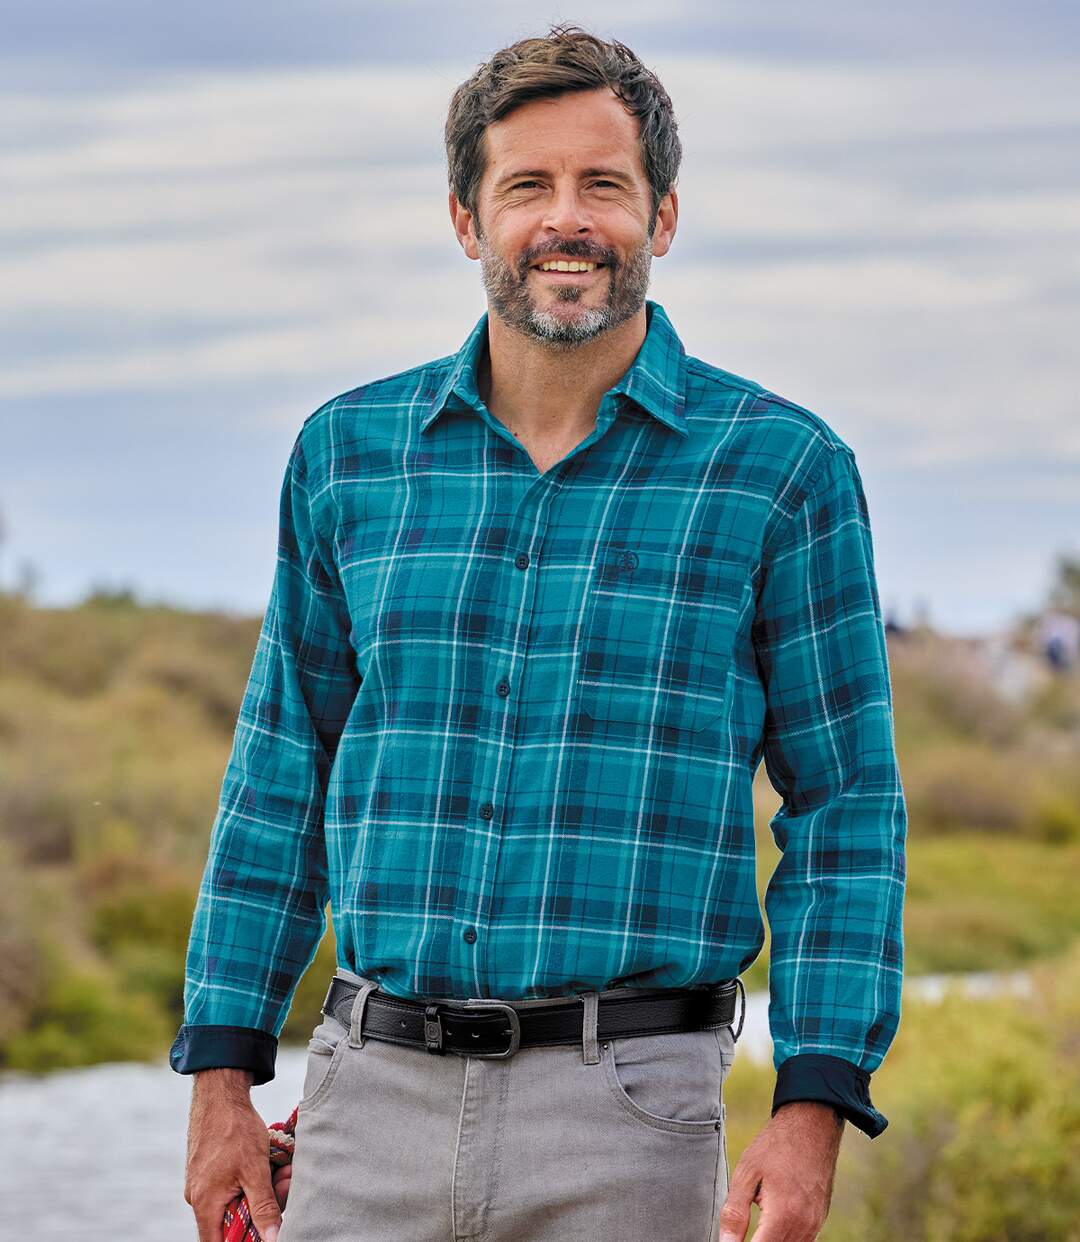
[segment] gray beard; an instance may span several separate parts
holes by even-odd
[[[644,244],[623,264],[607,263],[608,294],[604,304],[588,307],[572,318],[565,318],[535,305],[528,288],[529,272],[519,273],[486,246],[486,238],[477,227],[476,234],[480,255],[482,279],[491,310],[510,327],[540,343],[556,349],[571,349],[593,340],[630,319],[644,306],[650,278],[652,228]],[[585,290],[578,286],[565,285],[556,289],[556,300],[567,303],[580,303]]]

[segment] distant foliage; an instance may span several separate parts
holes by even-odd
[[[1039,662],[1020,651],[1005,655],[1033,678],[1030,693],[1015,699],[1005,697],[995,685],[988,656],[984,663],[965,644],[931,635],[914,635],[890,643],[889,655],[894,697],[897,746],[912,836],[971,831],[1060,842],[1080,841],[1080,674],[1041,679]]]
[[[4,1062],[8,1068],[38,1070],[88,1065],[106,1061],[142,1059],[158,1055],[169,1032],[166,1016],[148,994],[125,992],[117,988],[115,977],[103,967],[77,967],[53,949],[43,993],[31,1009],[27,1028],[8,1037],[4,1046]]]
[[[0,593],[0,862],[9,881],[0,928],[0,1064],[67,1064],[79,1056],[92,1063],[105,1045],[109,1021],[144,1011],[161,1054],[182,1016],[185,943],[236,718],[262,619],[203,614],[140,604],[130,591],[100,587],[79,608],[44,609],[17,595]],[[1064,935],[1080,934],[1080,909],[1068,881],[1080,871],[1080,750],[1071,705],[1080,705],[1080,678],[1061,678],[1025,703],[1007,702],[950,641],[925,632],[890,642],[898,751],[911,820],[906,943],[908,970],[973,969],[1024,964],[1053,949]],[[336,955],[329,931],[296,995],[282,1038],[305,1041],[314,1023]],[[767,822],[779,803],[761,767],[755,777],[761,894],[778,859]],[[100,1034],[61,1048],[57,1013],[73,1014],[95,988],[98,1008],[86,1015],[87,1029]],[[768,984],[768,927],[765,950],[745,974],[749,987]],[[143,1043],[118,1044],[139,1057]]]
[[[905,970],[910,974],[1014,968],[1057,953],[1063,945],[1080,936],[1080,910],[1076,878],[1080,873],[1080,842],[1067,845],[968,832],[938,837],[916,837],[908,841],[908,880],[905,901]]]
[[[909,1002],[894,1046],[875,1079],[875,1098],[891,1125],[872,1145],[848,1139],[839,1178],[844,1189],[834,1219],[820,1235],[824,1242],[924,1240],[931,1242],[1076,1242],[1080,1235],[1080,951],[1076,945],[1062,962],[1038,968],[1035,999],[966,1000],[956,994],[939,1006]]]
[[[1054,581],[1048,596],[1048,605],[1080,617],[1080,558],[1064,554],[1057,557]]]
[[[1077,1242],[1080,1237],[1080,944],[1065,957],[1037,968],[1035,998],[967,999],[955,992],[940,1004],[905,999],[900,1029],[884,1062],[873,1076],[872,1099],[889,1120],[887,1129],[872,1141],[849,1124],[845,1127],[829,1219],[819,1236],[822,1242]],[[731,1170],[768,1115],[773,1081],[772,1069],[741,1059],[738,1055],[725,1087]]]

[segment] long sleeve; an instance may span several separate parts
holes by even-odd
[[[328,888],[323,816],[327,783],[337,745],[359,685],[349,634],[350,622],[333,559],[332,543],[318,526],[309,489],[302,428],[291,451],[281,491],[279,533],[275,575],[235,731],[190,932],[185,977],[185,1018],[170,1052],[171,1066],[180,1074],[221,1065],[252,1069],[255,1086],[273,1077],[278,1037],[298,982],[312,960],[325,929]]]
[[[769,1016],[777,1075],[772,1111],[794,1099],[827,1101],[872,1139],[889,1123],[869,1102],[869,1078],[883,1059],[899,1025],[903,960],[902,922],[906,869],[907,812],[896,757],[888,658],[874,569],[869,517],[861,479],[850,448],[826,446],[796,511],[784,518],[767,551],[754,626],[754,642],[766,700],[763,751],[767,772],[783,803],[769,825],[782,856],[766,888],[765,906],[771,932]]]

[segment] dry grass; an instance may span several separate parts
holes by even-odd
[[[190,613],[104,598],[73,609],[38,609],[15,597],[0,596],[0,857],[17,897],[9,902],[0,936],[0,1065],[15,1034],[40,1028],[54,1005],[26,982],[46,957],[68,969],[70,997],[79,997],[86,976],[118,995],[132,989],[169,1020],[177,1014],[183,975],[183,949],[233,729],[258,634],[259,620]],[[923,632],[890,645],[899,759],[910,815],[906,961],[910,971],[987,968],[1026,963],[1080,929],[1067,877],[1080,871],[1080,677],[1041,684],[1023,704],[1002,698],[969,646]],[[313,1023],[334,958],[329,935],[298,992],[284,1035],[305,1038]],[[779,804],[762,766],[755,777],[760,894],[779,858],[767,823]],[[767,948],[745,976],[751,988],[767,984]],[[90,1061],[98,1054],[90,1039],[82,1047]]]

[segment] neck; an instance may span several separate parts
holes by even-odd
[[[602,396],[629,370],[646,336],[646,313],[644,305],[638,313],[624,323],[594,339],[574,347],[547,345],[509,327],[488,307],[488,349],[481,354],[477,377],[479,394],[493,414],[508,425],[519,438],[571,434],[593,427]]]

